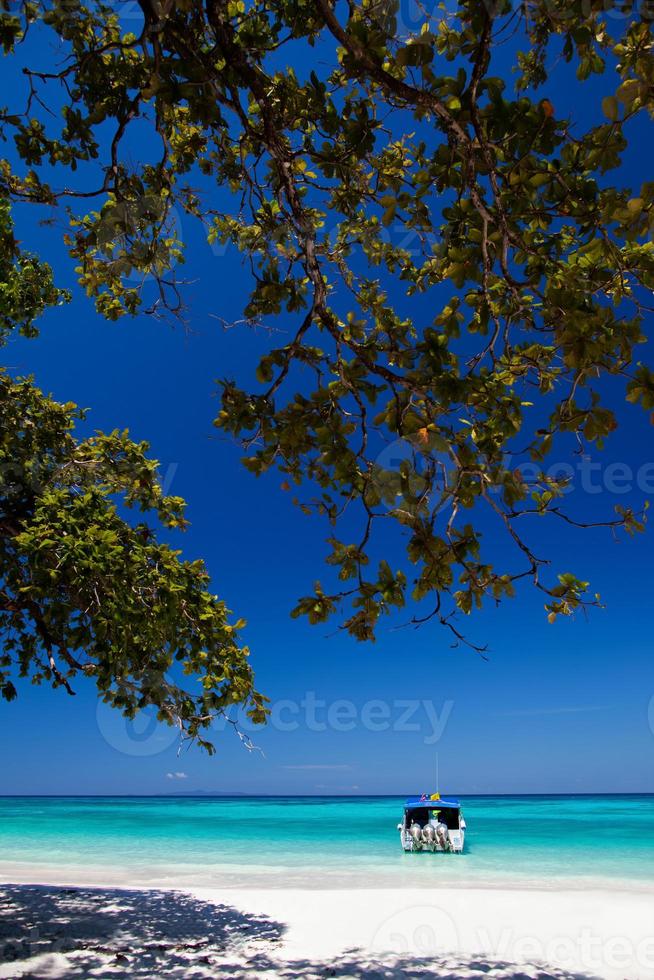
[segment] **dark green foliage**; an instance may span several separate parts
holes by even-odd
[[[361,514],[361,535],[354,543],[334,539],[331,559],[344,586],[303,598],[296,609],[318,623],[346,604],[345,627],[360,640],[372,638],[380,614],[413,599],[430,599],[432,614],[452,628],[451,613],[513,594],[515,582],[526,577],[542,590],[550,620],[587,602],[587,584],[568,572],[551,579],[523,533],[527,514],[575,523],[560,508],[566,481],[548,476],[545,463],[554,451],[568,454],[570,438],[599,447],[616,426],[613,409],[600,398],[603,377],[616,376],[629,400],[652,407],[652,372],[638,364],[644,309],[654,285],[654,183],[632,190],[610,181],[628,143],[630,122],[654,106],[653,32],[645,13],[625,17],[623,5],[542,0],[515,9],[508,3],[460,2],[453,15],[437,13],[408,28],[393,0],[194,3],[142,0],[143,22],[127,35],[111,7],[58,0],[27,4],[4,22],[3,41],[9,51],[29,20],[39,20],[62,39],[64,61],[48,74],[35,65],[29,79],[40,93],[55,85],[67,104],[61,129],[32,101],[30,113],[5,117],[4,132],[18,150],[21,167],[4,164],[0,179],[10,197],[54,204],[76,164],[97,158],[98,182],[94,211],[74,217],[67,245],[79,264],[80,282],[110,319],[138,310],[145,294],[133,276],[153,276],[159,286],[155,307],[180,307],[180,293],[170,270],[183,254],[169,219],[173,204],[206,223],[210,240],[234,244],[246,255],[254,276],[244,316],[254,321],[278,320],[289,339],[262,358],[250,392],[225,379],[217,426],[244,441],[247,467],[257,474],[276,466],[287,484],[318,486],[320,495],[298,503],[337,522],[346,507]],[[585,128],[559,116],[547,95],[548,66],[559,58],[574,65],[579,85],[598,72],[613,79],[597,120]],[[375,522],[396,520],[406,534],[408,562],[369,562]],[[122,147],[125,133],[136,119],[153,127],[152,158],[138,165]],[[482,507],[505,529],[508,548],[486,555],[477,518]],[[512,30],[524,38],[511,73],[497,66],[499,43]],[[383,465],[383,448],[397,439],[408,449],[398,469]],[[609,525],[640,530],[642,518],[622,509]],[[320,53],[303,77],[291,67],[310,48]],[[518,467],[526,460],[538,464],[527,478]],[[99,127],[113,133],[109,149]]]
[[[144,521],[129,524],[118,511],[124,507],[150,514],[165,528],[184,528],[183,500],[162,494],[155,462],[146,457],[148,445],[131,441],[125,431],[102,434],[83,440],[75,439],[74,426],[84,415],[74,404],[61,404],[44,395],[29,378],[13,379],[2,369],[0,381],[0,693],[10,701],[16,696],[16,677],[27,677],[37,684],[46,681],[71,693],[76,674],[94,679],[102,698],[132,718],[138,709],[154,706],[160,719],[179,727],[181,736],[193,738],[210,751],[213,747],[203,734],[217,714],[229,706],[243,704],[256,722],[265,720],[265,701],[254,689],[247,649],[238,646],[238,624],[230,625],[224,603],[207,591],[210,579],[202,563],[181,561],[179,552],[158,541],[154,528]],[[50,268],[19,251],[13,239],[5,205],[2,211],[5,229],[1,242],[2,317],[7,331],[16,326],[29,336],[34,332],[33,317],[63,297],[53,286]]]

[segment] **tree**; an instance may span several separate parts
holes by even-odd
[[[74,436],[75,423],[85,416],[73,403],[60,404],[43,394],[29,378],[13,379],[4,369],[0,373],[0,633],[0,691],[7,701],[16,697],[15,675],[63,688],[71,695],[76,674],[94,679],[102,699],[132,718],[139,709],[155,706],[160,720],[179,726],[181,736],[193,739],[211,752],[214,746],[203,734],[217,715],[233,704],[244,705],[255,722],[266,719],[265,699],[255,691],[247,650],[238,645],[238,624],[230,625],[225,605],[207,590],[209,577],[202,563],[180,560],[179,553],[158,540],[147,522],[129,523],[120,513],[125,507],[153,514],[165,528],[184,528],[183,500],[162,494],[155,462],[146,457],[147,444],[131,442],[126,432],[101,433],[81,441]],[[6,340],[15,330],[32,337],[36,332],[35,318],[47,307],[67,300],[54,285],[49,267],[20,251],[13,235],[6,201],[0,208],[0,335]],[[193,675],[196,683],[183,686],[180,674]]]
[[[69,206],[72,226],[66,240],[83,286],[108,318],[182,308],[183,292],[171,269],[183,251],[169,220],[173,205],[205,223],[210,240],[235,243],[252,270],[252,291],[243,315],[251,322],[279,322],[290,338],[264,355],[249,392],[225,378],[216,426],[244,441],[246,466],[256,474],[277,466],[290,484],[319,492],[297,504],[326,516],[333,526],[331,564],[340,582],[304,597],[294,611],[318,623],[345,607],[343,627],[360,640],[373,638],[379,616],[412,600],[428,600],[426,619],[434,616],[462,638],[451,615],[513,594],[516,582],[529,579],[542,594],[550,620],[596,600],[572,572],[552,578],[522,530],[530,516],[584,525],[561,507],[566,481],[546,473],[547,454],[601,445],[618,424],[603,378],[615,377],[629,400],[654,407],[654,373],[636,358],[654,279],[652,242],[654,183],[632,192],[614,181],[635,119],[654,107],[652,29],[646,13],[595,0],[537,0],[514,8],[508,0],[463,0],[452,14],[437,12],[407,26],[398,0],[208,0],[204,3],[141,0],[142,23],[126,34],[113,7],[57,0],[24,3],[3,18],[2,41],[14,59],[28,30],[51,30],[60,43],[56,64],[26,64],[27,104],[3,114],[5,138],[13,137],[15,152],[0,173],[3,191],[10,199]],[[583,129],[558,115],[547,93],[549,57],[576,67],[576,85],[603,73],[613,81],[602,103],[604,119]],[[371,544],[378,521],[396,521],[406,537],[406,560],[395,554],[371,568]],[[484,507],[505,533],[509,547],[487,555],[482,546],[479,516]],[[150,156],[137,164],[126,148],[127,133],[137,124],[151,127]],[[643,527],[643,515],[621,508],[602,524],[632,532]],[[336,528],[345,509],[360,514],[361,532],[355,540],[339,540]],[[384,447],[398,439],[406,449],[399,469],[384,464]],[[74,169],[95,160],[93,187],[73,183]],[[155,276],[155,298],[130,280],[136,274]],[[395,222],[411,235],[411,250],[387,232]],[[507,65],[500,41],[513,34],[516,54]],[[62,128],[43,109],[62,103]]]

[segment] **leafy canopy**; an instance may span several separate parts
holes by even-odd
[[[318,623],[345,606],[344,626],[358,639],[372,639],[380,615],[413,599],[429,601],[428,611],[460,635],[450,615],[513,594],[517,580],[530,580],[542,592],[550,620],[589,601],[586,584],[567,571],[553,578],[529,545],[528,515],[576,523],[561,507],[566,481],[547,474],[546,460],[580,446],[600,446],[617,425],[611,401],[617,391],[650,410],[654,404],[654,373],[637,359],[653,280],[654,182],[632,190],[620,184],[619,169],[636,116],[651,116],[654,103],[653,31],[646,12],[604,0],[534,0],[528,4],[469,0],[406,24],[406,6],[393,0],[205,0],[140,0],[142,20],[128,33],[111,5],[56,0],[20,4],[2,17],[2,43],[16,59],[27,31],[48,30],[58,39],[57,64],[26,65],[27,103],[5,111],[2,130],[11,149],[0,171],[1,189],[12,199],[70,206],[71,228],[66,240],[84,288],[105,317],[182,308],[181,288],[172,271],[184,252],[171,218],[173,206],[205,223],[209,239],[240,248],[253,276],[244,316],[254,323],[277,323],[286,341],[267,350],[247,391],[225,378],[217,427],[244,441],[246,466],[256,474],[279,467],[287,486],[308,486],[315,496],[297,497],[301,508],[325,514],[334,527],[330,560],[339,582],[303,598],[295,611]],[[581,87],[589,77],[605,74],[601,121],[585,124],[559,117],[548,95],[549,64],[568,63]],[[406,558],[370,562],[377,522],[395,522],[406,536]],[[507,545],[488,555],[480,537],[484,510],[505,532]],[[149,127],[146,158],[138,161],[127,145],[133,126]],[[353,541],[338,538],[339,519],[345,510],[360,517],[361,532]],[[642,528],[641,516],[625,508],[603,523],[632,531]],[[385,447],[402,445],[400,467],[386,464]],[[155,277],[154,296],[133,280],[140,275]],[[78,167],[98,176],[94,184],[72,178]],[[61,124],[43,106],[61,104]],[[508,38],[515,53],[509,65],[502,44]]]
[[[128,523],[121,513],[126,507],[153,515],[164,528],[184,527],[183,500],[162,494],[155,462],[146,457],[147,444],[131,442],[126,432],[101,433],[83,440],[74,437],[74,425],[85,416],[73,403],[60,404],[43,394],[29,378],[15,378],[0,370],[0,584],[0,692],[8,701],[16,697],[16,676],[63,687],[72,695],[76,674],[94,679],[102,699],[132,718],[139,709],[155,706],[160,720],[179,726],[181,736],[192,738],[211,751],[213,746],[203,734],[217,714],[234,704],[243,704],[256,722],[265,720],[265,700],[254,689],[247,648],[238,646],[237,624],[230,625],[224,603],[208,591],[209,576],[201,562],[181,561],[179,552],[158,541],[149,522]],[[50,268],[17,248],[6,202],[0,206],[0,306],[3,337],[17,330],[31,337],[37,332],[33,319],[47,307],[64,301],[67,297],[54,287]],[[184,674],[195,678],[194,683],[182,684]]]

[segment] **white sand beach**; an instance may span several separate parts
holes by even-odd
[[[600,977],[609,980],[647,980],[654,977],[654,892],[464,888],[442,889],[221,889],[187,890],[11,884],[0,886],[0,979],[60,980],[91,977],[138,978],[301,978],[350,977],[371,980],[429,977],[448,978],[577,978]]]

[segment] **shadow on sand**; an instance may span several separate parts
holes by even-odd
[[[137,978],[211,976],[198,968],[209,968],[215,959],[226,954],[239,957],[247,951],[254,954],[263,942],[271,953],[281,941],[285,927],[265,917],[244,913],[228,906],[202,901],[182,892],[171,891],[41,887],[37,886],[10,885],[0,887],[0,977],[49,977],[128,976]]]
[[[433,956],[426,958],[388,954],[374,956],[354,949],[332,960],[316,961],[312,960],[272,961],[264,955],[255,956],[240,964],[223,962],[220,973],[214,974],[222,980],[250,980],[270,977],[276,980],[323,980],[327,978],[338,978],[350,980],[426,980],[431,977],[440,980],[548,980],[601,980],[586,974],[581,974],[535,966],[524,967],[514,963],[472,956]]]
[[[286,926],[263,916],[243,912],[227,905],[200,900],[184,892],[7,885],[0,887],[0,978],[7,980],[88,980],[107,977],[116,980],[259,980],[323,980],[331,977],[358,980],[413,980],[437,977],[443,980],[473,980],[492,977],[496,980],[588,980],[588,976],[535,967],[528,968],[483,957],[448,956],[423,958],[390,954],[380,957],[357,949],[330,960],[286,960],[279,953]]]

